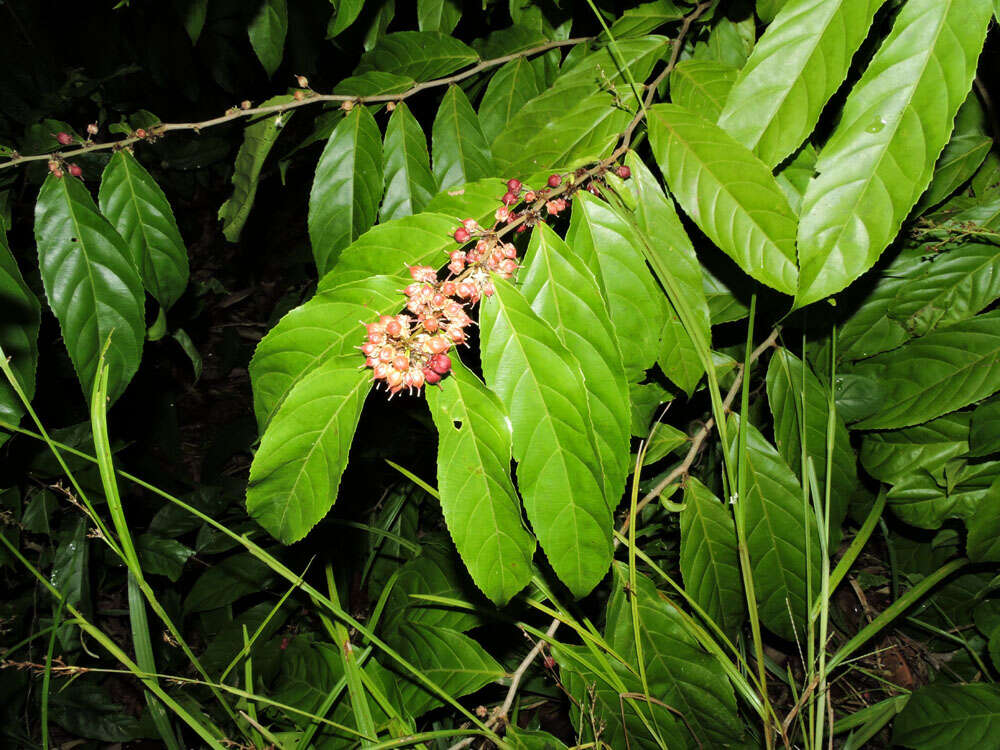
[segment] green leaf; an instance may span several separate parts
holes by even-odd
[[[461,68],[478,62],[479,58],[475,51],[457,39],[439,32],[423,31],[402,31],[389,34],[382,38],[374,48],[363,56],[356,73],[363,73],[373,69],[411,77],[417,81],[427,81],[448,75]]]
[[[943,481],[943,470],[948,461],[968,453],[970,437],[970,413],[954,413],[907,429],[875,432],[865,435],[860,452],[860,460],[866,471],[878,480],[894,484],[921,470]]]
[[[687,59],[678,64],[670,74],[670,93],[671,101],[701,115],[705,119],[713,121],[717,119],[722,111],[739,72],[737,68],[719,61]]]
[[[458,23],[462,16],[461,0],[417,0],[417,13],[418,27],[420,31],[438,31],[444,34],[450,34]]]
[[[655,0],[651,2],[647,2],[627,10],[618,17],[610,27],[611,37],[617,40],[649,34],[664,25],[682,19],[686,11],[670,0]],[[603,31],[599,38],[603,40],[607,38],[607,34]]]
[[[326,361],[343,355],[354,355],[356,367],[364,363],[355,347],[364,341],[365,333],[364,323],[376,319],[378,315],[395,313],[399,308],[400,279],[390,276],[373,276],[326,291],[322,291],[304,304],[286,314],[267,334],[258,345],[249,367],[254,397],[254,409],[261,434],[293,389]]]
[[[920,528],[937,529],[949,518],[970,519],[980,512],[994,482],[1000,475],[1000,462],[988,462],[972,464],[957,461],[957,465],[946,466],[941,480],[936,479],[926,472],[914,472],[904,477],[889,490],[887,497],[893,512],[907,523]]]
[[[746,521],[747,546],[761,621],[766,627],[787,640],[795,640],[795,633],[804,634],[809,605],[806,583],[807,570],[811,570],[811,579],[816,585],[820,579],[820,559],[821,549],[813,511],[803,507],[802,491],[792,471],[777,452],[752,424],[746,424],[746,452],[742,458],[747,464],[747,493],[736,501],[742,503]],[[732,416],[730,428],[732,458],[736,460],[738,417]],[[806,534],[810,540],[811,555],[806,555]]]
[[[380,213],[380,221],[384,222],[392,219],[419,213],[437,192],[437,181],[431,172],[426,140],[423,130],[404,102],[398,102],[386,128],[383,150],[385,161],[385,193]]]
[[[1000,731],[1000,688],[992,684],[941,685],[936,684],[923,687],[912,693],[906,706],[897,717],[894,724],[893,739],[895,743],[922,750],[934,750],[941,748],[977,747],[983,750],[997,747],[996,739]]]
[[[472,45],[477,51],[481,59],[488,60],[511,55],[544,45],[552,39],[539,28],[515,24],[509,27],[492,31],[484,38],[473,40]],[[535,59],[544,68],[544,58],[540,57]],[[558,50],[549,50],[549,57],[554,51],[558,57]],[[518,60],[527,60],[524,56]]]
[[[525,258],[526,269],[519,274],[519,288],[535,313],[553,328],[562,343],[578,360],[586,391],[586,402],[596,439],[604,481],[604,493],[613,511],[620,500],[631,465],[629,451],[631,416],[628,384],[615,331],[596,279],[584,264],[547,224],[543,223],[535,226]]]
[[[764,163],[773,168],[796,150],[813,130],[825,105],[846,77],[854,54],[865,39],[875,14],[885,0],[792,0],[783,6],[756,45],[733,88],[718,121],[719,125],[743,145],[752,150]]]
[[[643,374],[653,363],[657,355],[657,346],[666,313],[666,299],[651,273],[643,256],[642,243],[635,230],[606,203],[581,191],[575,196],[570,224],[566,237],[566,242],[596,276],[604,292],[610,315],[620,342],[624,344],[622,351],[628,382],[642,381]]]
[[[450,85],[442,100],[432,126],[433,169],[439,189],[443,190],[484,178],[494,176],[494,164],[489,145],[482,131],[479,120],[464,92],[456,85]]]
[[[356,106],[333,131],[319,160],[310,194],[308,223],[314,258],[321,277],[332,268],[343,249],[349,245],[374,224],[376,218],[383,187],[383,161],[380,131],[371,114],[365,106]]]
[[[632,417],[631,431],[632,435],[643,438],[648,436],[652,420],[656,416],[659,406],[672,400],[673,395],[658,383],[641,384],[630,383],[629,387]]]
[[[1000,399],[993,398],[977,407],[972,414],[969,440],[971,456],[978,457],[986,456],[993,453],[1000,452]]]
[[[192,45],[196,45],[199,39],[205,24],[207,13],[208,0],[185,0],[184,4],[185,6],[181,12],[183,17],[183,23],[186,31],[191,41]]]
[[[468,217],[476,218],[481,225],[492,224],[495,220],[494,216],[499,198],[506,190],[505,181],[498,178],[488,178],[464,185],[457,189],[440,191],[425,208],[425,212],[431,212],[447,214],[455,220],[460,221]]]
[[[526,103],[540,94],[545,90],[544,72],[537,63],[522,56],[503,65],[492,76],[480,103],[478,114],[483,133],[488,143],[492,143],[505,128],[514,116]]]
[[[756,24],[747,3],[739,3],[725,13],[716,15],[706,42],[694,44],[693,55],[694,59],[713,59],[740,68],[745,65],[756,41]]]
[[[646,576],[637,573],[635,595],[638,609],[638,638],[641,645],[649,694],[680,712],[693,734],[709,746],[718,747],[739,739],[743,733],[732,686],[719,669],[715,659],[703,650],[693,636],[678,609],[661,595]],[[622,562],[614,565],[615,585],[607,609],[606,640],[616,652],[634,661],[636,656],[636,634],[633,622],[631,604],[625,587],[629,580],[629,570]]]
[[[990,487],[988,495],[993,501],[982,504],[976,513],[964,520],[968,529],[967,546],[967,554],[972,562],[983,563],[1000,563],[1000,503],[995,502],[995,498],[1000,497],[1000,477]]]
[[[435,628],[406,623],[400,628],[395,642],[401,655],[420,670],[423,675],[456,698],[470,694],[504,676],[505,671],[476,641],[461,633],[443,628]],[[400,693],[404,709],[408,715],[419,716],[441,703],[440,697],[431,693],[411,676],[400,672],[396,686]]]
[[[171,208],[162,189],[128,150],[116,151],[103,172],[99,194],[99,204],[102,212],[113,224],[128,246],[134,264],[139,271],[145,287],[164,309],[168,310],[179,298],[187,286],[189,271],[187,252]]]
[[[927,421],[977,401],[1000,389],[1000,311],[993,311],[952,325],[945,329],[933,332],[892,351],[878,355],[859,364],[855,370],[856,374],[875,378],[885,385],[885,400],[874,414],[853,425],[861,429],[883,429],[908,426]]]
[[[335,11],[326,32],[326,38],[331,39],[337,36],[352,24],[360,13],[364,6],[366,0],[339,0],[335,5]]]
[[[724,281],[713,273],[708,267],[702,267],[703,287],[710,314],[711,325],[717,325],[742,319],[748,315],[749,309],[744,302],[746,290],[741,288],[745,285],[742,278]],[[741,297],[735,296],[738,290]]]
[[[993,142],[987,131],[985,114],[974,90],[969,95],[956,116],[954,129],[948,142],[935,165],[933,178],[926,192],[922,195],[916,210],[920,213],[944,200],[974,175],[984,161],[991,148]]]
[[[5,233],[0,229],[0,309],[5,310],[0,322],[0,348],[3,352],[1,356],[7,357],[22,389],[30,400],[34,394],[38,351],[37,342],[40,324],[40,306],[38,300],[24,281],[16,262],[8,246]],[[24,412],[22,403],[5,378],[0,378],[0,418],[16,425]],[[8,433],[0,433],[0,444],[6,441]]]
[[[87,519],[80,517],[72,525],[71,531],[65,535],[55,552],[49,577],[50,581],[63,596],[65,603],[76,607],[85,612],[91,612],[88,527]]]
[[[509,725],[505,731],[505,740],[510,741],[517,750],[568,750],[567,746],[554,736],[542,730],[532,730],[522,729]]]
[[[184,601],[183,608],[187,614],[215,609],[229,605],[247,595],[259,593],[268,587],[274,579],[274,574],[267,564],[255,557],[250,553],[240,553],[225,558],[201,574],[191,587]]]
[[[792,158],[781,165],[775,173],[776,182],[783,191],[792,208],[797,214],[800,212],[802,199],[815,172],[815,166],[818,155],[815,148],[808,142],[796,152]]]
[[[796,288],[795,245],[795,216],[767,166],[718,127],[677,105],[669,104],[651,107],[648,114],[650,142],[657,160],[676,199],[707,236],[749,274],[760,281],[784,293],[793,294]]]
[[[496,294],[484,303],[480,312],[482,363],[486,381],[508,409],[512,425],[514,458],[518,461],[517,476],[527,516],[556,574],[578,598],[588,594],[605,575],[612,557],[611,529],[613,520],[604,493],[600,462],[587,407],[587,395],[578,360],[560,341],[555,331],[532,311],[524,297],[507,282],[496,279]]]
[[[771,358],[766,377],[767,395],[774,421],[775,444],[784,460],[802,481],[802,452],[801,433],[805,434],[807,459],[811,457],[820,494],[825,492],[827,477],[827,439],[829,412],[827,389],[807,365],[786,349],[779,347]],[[831,547],[839,540],[840,526],[846,515],[850,498],[858,488],[857,462],[844,421],[839,414],[835,414],[833,426],[833,448],[829,457],[831,461],[830,484],[830,519]]]
[[[782,8],[789,0],[756,0],[756,11],[758,16],[762,22],[769,23],[773,21],[775,17]]]
[[[275,115],[265,117],[247,126],[244,131],[244,139],[236,158],[232,180],[234,194],[221,205],[218,218],[223,221],[223,233],[228,241],[237,242],[254,202],[261,171],[266,158],[285,125],[293,113],[285,112]],[[286,103],[293,100],[290,95],[275,96],[261,103],[262,107]]]
[[[482,623],[482,619],[472,604],[480,602],[479,597],[464,597],[463,593],[467,587],[474,596],[476,591],[470,584],[457,556],[432,545],[423,545],[419,556],[398,567],[396,583],[388,597],[380,629],[391,640],[395,640],[395,633],[407,624],[465,632]],[[417,598],[421,596],[438,596],[470,602],[469,609],[441,605]]]
[[[257,12],[251,21],[248,30],[251,47],[270,78],[281,64],[284,53],[284,47],[288,24],[288,20],[286,0],[262,0]]]
[[[684,509],[680,514],[680,567],[686,590],[716,623],[731,637],[738,632],[744,620],[746,608],[738,558],[736,532],[731,510],[694,477],[688,478],[684,493]]]
[[[900,11],[889,34],[845,102],[840,121],[820,153],[816,168],[819,174],[811,183],[803,200],[798,236],[801,276],[796,301],[797,308],[840,291],[875,263],[931,180],[934,164],[951,135],[953,120],[970,87],[990,18],[989,0],[909,0]]]
[[[899,290],[888,312],[890,317],[900,321],[911,336],[921,336],[936,328],[967,319],[984,309],[1000,296],[1000,247],[994,244],[972,242],[950,247],[936,255],[924,256],[929,259],[921,264],[923,273],[911,277]]]
[[[644,254],[678,312],[685,309],[690,318],[685,324],[686,334],[703,343],[706,349],[711,347],[711,317],[705,290],[705,281],[700,263],[693,246],[677,214],[671,199],[665,195],[654,175],[634,153],[630,152],[625,159],[632,172],[629,184],[636,198],[635,216]]]
[[[661,335],[657,358],[657,362],[664,375],[686,394],[691,395],[705,371],[702,361],[695,346],[673,308],[668,308]]]
[[[498,398],[455,357],[451,374],[438,388],[427,387],[426,397],[438,434],[437,484],[443,515],[456,547],[477,586],[500,607],[530,582],[535,541],[521,520],[520,501],[510,478],[511,436],[506,413]]]
[[[148,533],[136,537],[136,548],[145,573],[164,575],[172,582],[177,582],[188,559],[194,554],[194,550],[173,539],[169,539]]]
[[[364,401],[371,387],[371,377],[356,354],[328,359],[300,380],[288,394],[264,432],[252,464],[247,492],[247,511],[273,536],[287,545],[302,538],[334,505],[341,477],[347,464],[348,454]]]
[[[385,71],[371,71],[341,80],[334,88],[333,93],[358,97],[384,96],[385,95],[402,94],[415,86],[416,82],[412,77]]]
[[[99,212],[84,184],[76,178],[59,178],[49,175],[41,189],[35,211],[35,236],[38,247],[40,271],[49,304],[60,324],[62,335],[85,395],[89,399],[100,353],[110,337],[105,359],[109,367],[108,398],[112,403],[121,395],[139,366],[145,334],[144,315],[144,295],[141,281],[132,263],[127,246],[111,224]]]

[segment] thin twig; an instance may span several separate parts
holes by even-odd
[[[245,109],[232,108],[221,116],[197,122],[161,123],[150,128],[145,136],[130,136],[114,141],[102,143],[89,143],[73,150],[30,155],[16,155],[0,165],[0,171],[26,162],[66,158],[97,151],[121,148],[147,139],[162,136],[169,132],[186,131],[198,131],[246,118],[275,114],[322,102],[349,102],[357,104],[395,102],[404,100],[422,91],[459,82],[490,68],[504,64],[518,58],[525,57],[558,48],[593,41],[593,36],[554,41],[525,50],[481,62],[466,70],[453,75],[419,83],[402,93],[361,97],[349,95],[320,94],[310,90],[302,90],[305,98],[284,103]]]

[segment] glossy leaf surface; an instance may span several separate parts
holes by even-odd
[[[679,63],[671,73],[670,80],[670,97],[672,102],[682,106],[708,120],[715,121],[720,115],[740,71],[733,66],[714,60],[687,59]]]
[[[369,70],[388,71],[398,75],[407,75],[418,81],[426,81],[447,75],[463,67],[478,62],[478,55],[469,47],[459,40],[436,31],[400,31],[383,37],[374,48],[363,56],[357,72],[362,73]]]
[[[940,748],[973,747],[993,747],[1000,728],[1000,690],[994,684],[967,684],[963,685],[932,685],[923,687],[912,694],[906,706],[897,718],[894,727],[893,738],[896,743],[921,750],[936,750]]]
[[[286,0],[263,0],[248,27],[249,38],[254,51],[268,75],[272,76],[281,63],[284,53],[284,47],[288,24],[288,16]]]
[[[26,284],[8,246],[5,233],[0,229],[0,306],[4,311],[0,324],[0,346],[5,357],[10,358],[11,367],[29,400],[34,394],[38,349],[37,342],[40,324],[40,306],[38,300]],[[0,385],[0,419],[17,424],[25,411],[21,401],[4,376]],[[6,441],[8,435],[4,432],[0,437],[0,444]]]
[[[479,119],[461,88],[452,84],[444,96],[436,114],[432,129],[433,172],[437,180],[438,188],[443,190],[484,178],[494,176],[494,166],[490,148],[482,131]]]
[[[404,102],[399,102],[393,112],[386,128],[383,146],[385,166],[385,191],[379,217],[382,222],[418,213],[425,207],[437,191],[437,182],[431,171],[426,139],[423,130]]]
[[[490,144],[504,129],[516,113],[530,100],[542,93],[545,84],[539,66],[531,61],[521,57],[504,64],[491,78],[479,106],[478,115],[484,136]]]

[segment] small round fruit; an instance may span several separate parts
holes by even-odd
[[[73,142],[73,137],[69,134],[62,131],[54,135],[59,144],[64,146],[69,145]]]
[[[456,242],[460,243],[464,243],[468,241],[471,236],[468,230],[464,227],[458,227],[454,232],[453,236]]]
[[[619,178],[626,180],[631,177],[631,168],[625,165],[620,165],[616,171]]]
[[[561,184],[562,180],[561,176],[557,174],[552,174],[548,179],[547,183],[549,187],[554,188],[558,187]]]
[[[509,191],[516,194],[521,190],[522,184],[520,181],[515,178],[510,178],[506,184]]]
[[[82,177],[82,170],[80,166],[76,164],[71,164],[68,168],[69,173],[74,177],[78,178]]]
[[[439,375],[446,375],[450,370],[452,364],[450,358],[444,353],[438,354],[431,358],[430,363],[430,368]]]

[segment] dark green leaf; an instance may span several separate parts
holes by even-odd
[[[242,553],[227,557],[201,574],[191,587],[184,601],[184,611],[190,613],[211,610],[231,604],[245,596],[258,593],[267,588],[274,579],[274,574],[266,564],[249,553]]]
[[[996,502],[1000,495],[1000,477],[991,486],[988,495],[991,501],[982,504],[976,513],[965,519],[965,523],[968,528],[967,547],[967,553],[972,562],[983,563],[1000,563],[1000,503]]]
[[[193,550],[175,540],[147,533],[139,536],[136,540],[136,548],[145,573],[164,575],[174,583],[178,580],[188,559],[194,554]]]
[[[545,87],[543,71],[538,64],[523,57],[519,57],[503,65],[492,76],[480,103],[478,114],[484,136],[491,144],[504,129],[518,111],[529,101],[542,93]]]
[[[996,750],[1000,745],[997,740],[1000,735],[1000,688],[992,684],[943,685],[936,684],[921,688],[912,694],[906,706],[895,720],[893,738],[895,743],[920,750],[935,750],[939,748],[978,748],[982,750]]]
[[[364,6],[366,0],[340,0],[336,3],[334,14],[327,28],[326,37],[332,39],[348,28],[355,20],[360,13]]]
[[[395,639],[395,633],[407,624],[465,632],[481,624],[482,620],[475,610],[469,597],[463,596],[466,587],[475,595],[474,588],[467,583],[468,578],[457,556],[430,545],[424,545],[419,556],[398,567],[399,575],[389,596],[380,629],[391,639]],[[441,605],[418,598],[426,595],[446,597],[460,601],[469,601],[469,609]]]
[[[575,198],[569,229],[566,236],[567,243],[595,275],[602,288],[619,341],[623,343],[622,354],[629,382],[640,381],[657,356],[657,346],[666,313],[666,299],[649,270],[642,252],[642,243],[635,230],[606,203],[581,191]]]
[[[740,71],[733,66],[713,60],[703,60],[687,59],[678,64],[670,76],[670,93],[671,101],[688,109],[711,121],[715,121],[722,111],[730,91]]]
[[[532,311],[524,297],[507,282],[496,279],[496,294],[484,303],[480,312],[482,361],[485,379],[507,408],[512,424],[514,457],[518,461],[517,476],[527,515],[552,567],[563,582],[578,598],[588,594],[606,573],[612,556],[611,534],[612,516],[605,494],[599,454],[586,406],[588,397],[578,361],[562,343],[555,331]]]
[[[803,507],[802,491],[791,470],[778,453],[752,424],[746,424],[747,440],[745,456],[748,472],[746,496],[736,500],[742,504],[746,520],[747,544],[760,617],[763,624],[777,634],[789,640],[795,640],[795,633],[804,634],[809,604],[806,582],[808,569],[814,583],[820,580],[820,546],[816,524],[812,509]],[[736,459],[738,420],[734,415],[729,428],[731,456]],[[809,537],[811,553],[807,559],[806,550],[807,533]]]
[[[56,550],[49,576],[50,582],[61,594],[65,603],[76,607],[83,612],[90,612],[91,608],[90,596],[88,523],[86,518],[80,517],[72,525],[72,529],[64,538]]]
[[[950,195],[963,183],[970,179],[986,158],[993,142],[986,129],[986,117],[975,91],[971,91],[958,112],[951,137],[937,161],[930,186],[921,198],[916,210],[920,213],[942,201]]]
[[[650,142],[657,160],[679,203],[704,232],[746,272],[760,281],[786,294],[794,294],[797,276],[795,249],[795,216],[767,166],[718,127],[676,104],[652,106],[649,111]]]
[[[544,223],[534,228],[525,260],[526,269],[519,274],[520,290],[536,314],[554,329],[560,340],[579,362],[586,390],[587,405],[594,430],[604,479],[604,491],[612,510],[617,506],[632,464],[628,454],[631,421],[629,393],[622,357],[614,329],[595,277],[567,245]]]
[[[37,341],[40,323],[40,306],[38,300],[27,286],[9,249],[5,233],[0,230],[0,307],[4,312],[0,320],[0,348],[3,352],[2,356],[9,358],[12,369],[18,379],[19,384],[29,399],[33,396],[35,387],[35,373],[38,356]],[[0,378],[0,418],[17,425],[24,412],[22,403],[5,378]],[[0,445],[7,440],[7,433],[0,433]]]
[[[284,47],[288,24],[288,18],[286,0],[262,0],[260,5],[248,28],[248,33],[254,52],[270,78],[281,64],[284,53]]]
[[[371,70],[386,71],[411,77],[418,81],[427,81],[447,75],[463,67],[476,63],[479,59],[475,51],[457,39],[439,32],[425,31],[402,31],[387,35],[370,51],[363,56],[356,72],[363,73]]]
[[[334,94],[360,97],[381,96],[397,94],[401,94],[412,88],[416,82],[412,77],[400,75],[394,72],[380,71],[370,71],[359,75],[349,77],[339,82],[333,90]]]
[[[455,357],[451,376],[443,381],[440,388],[427,388],[426,399],[439,434],[437,472],[441,506],[451,536],[473,579],[487,597],[502,606],[530,582],[535,541],[523,525],[519,499],[510,478],[511,436],[507,416],[498,398]]]
[[[380,131],[371,114],[365,106],[356,106],[335,129],[328,140],[317,166],[310,196],[308,225],[310,238],[317,267],[321,277],[332,268],[343,249],[349,245],[374,224],[383,190],[383,161]]]
[[[629,383],[632,418],[631,433],[635,436],[645,438],[649,432],[651,422],[657,414],[659,405],[672,401],[673,396],[657,382],[646,384]]]
[[[902,347],[866,360],[856,367],[857,374],[874,378],[885,385],[885,400],[876,413],[857,423],[854,427],[865,429],[885,429],[919,424],[977,401],[1000,389],[1000,311],[994,311],[963,321],[910,342]]]
[[[773,354],[766,376],[767,395],[774,421],[775,443],[782,457],[802,482],[802,443],[800,437],[804,432],[806,443],[805,457],[812,459],[819,492],[824,493],[826,489],[828,458],[831,462],[829,521],[832,547],[839,538],[841,523],[846,515],[849,500],[858,487],[857,462],[844,421],[839,414],[834,413],[832,451],[828,456],[827,447],[829,411],[827,389],[807,365],[786,349],[780,348]]]
[[[927,529],[938,529],[949,518],[971,519],[980,512],[994,482],[1000,475],[1000,461],[972,464],[959,463],[955,466],[946,466],[943,480],[937,480],[924,471],[908,474],[888,491],[888,501],[895,514],[911,525]]]
[[[908,429],[874,432],[866,435],[862,444],[860,458],[865,470],[875,478],[894,485],[920,469],[943,481],[943,469],[949,460],[966,454],[969,449],[970,427],[970,414],[956,412]]]
[[[820,153],[816,166],[819,176],[812,181],[803,201],[798,243],[801,276],[795,306],[808,304],[840,291],[875,263],[931,180],[935,162],[949,139],[954,118],[970,87],[991,15],[988,0],[909,0],[896,17],[891,32],[848,97],[836,129]]]
[[[396,106],[386,128],[383,150],[385,162],[385,194],[380,213],[381,222],[421,212],[437,191],[437,182],[431,171],[425,136],[421,127],[404,102],[400,102]]]
[[[115,229],[98,211],[90,194],[79,179],[49,176],[43,185],[36,204],[35,231],[41,274],[49,304],[59,321],[65,343],[88,401],[100,354],[109,338],[111,342],[104,356],[109,369],[108,397],[111,403],[120,396],[138,368],[145,334],[144,317],[144,295],[141,280],[132,263],[127,246]]]
[[[291,111],[280,114],[266,117],[246,127],[244,131],[244,139],[236,158],[232,180],[234,194],[221,205],[218,218],[223,221],[223,233],[229,242],[237,242],[254,202],[261,171],[268,154],[288,120],[292,115]],[[260,106],[270,106],[292,101],[291,95],[280,95],[262,102]]]
[[[484,38],[475,40],[471,43],[483,60],[495,59],[545,45],[551,38],[540,29],[516,24],[509,27],[492,31]],[[526,61],[526,56],[517,59]]]
[[[102,213],[111,221],[127,244],[134,264],[142,277],[144,286],[166,311],[182,294],[187,285],[189,269],[186,249],[171,208],[161,188],[129,151],[121,150],[113,155],[103,173],[99,195],[99,202]]]
[[[772,168],[796,150],[814,128],[825,105],[846,77],[854,54],[865,38],[876,12],[885,0],[792,0],[783,6],[756,45],[733,88],[718,121],[720,126]]]
[[[613,22],[610,28],[611,35],[615,40],[646,35],[658,29],[665,24],[680,20],[684,16],[686,11],[670,0],[655,0],[651,2],[646,2],[627,10]],[[602,32],[600,39],[605,39],[608,35]]]
[[[461,19],[462,13],[460,0],[417,0],[417,11],[418,27],[420,31],[438,31],[444,34],[450,34]]]
[[[432,129],[433,170],[439,189],[443,190],[484,178],[494,176],[494,164],[489,145],[482,131],[479,120],[464,92],[456,85],[452,85],[445,94],[435,117]]]
[[[1000,452],[1000,399],[994,398],[977,407],[971,416],[971,432],[969,437],[970,455],[977,457],[986,456],[993,453]]]
[[[371,387],[372,377],[357,355],[346,355],[328,359],[306,375],[292,388],[262,435],[261,443],[252,463],[247,493],[247,510],[272,536],[287,544],[303,538],[334,504],[363,403]]]
[[[732,638],[744,621],[746,606],[738,559],[735,524],[730,509],[694,478],[688,478],[684,493],[684,509],[680,515],[680,566],[686,590],[716,623]]]

